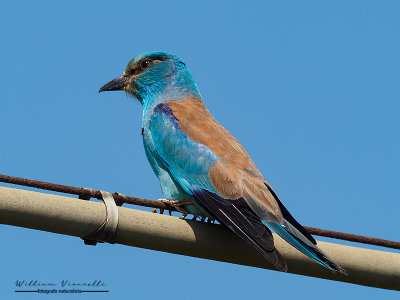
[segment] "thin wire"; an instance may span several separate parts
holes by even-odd
[[[77,195],[83,198],[87,198],[88,190],[91,194],[91,198],[101,199],[102,197],[101,192],[85,188],[81,188],[63,185],[40,181],[5,175],[0,175],[0,182],[25,186],[65,193]],[[314,235],[322,236],[332,238],[373,245],[396,249],[400,249],[400,242],[397,242],[383,239],[364,236],[328,230],[310,227],[304,227],[307,231]],[[162,202],[140,198],[126,196],[115,192],[113,195],[116,202],[136,205],[160,209],[162,211],[167,210],[172,211],[176,211],[176,209]]]

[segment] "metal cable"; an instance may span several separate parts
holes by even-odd
[[[100,191],[91,190],[86,188],[81,188],[63,185],[40,181],[4,175],[0,175],[0,182],[25,186],[65,193],[79,195],[77,196],[88,198],[88,190],[91,194],[91,197],[99,199],[103,199]],[[305,227],[307,231],[314,235],[322,236],[332,238],[373,245],[396,249],[400,249],[400,242],[397,242],[383,239],[351,234],[316,228],[310,227]],[[125,203],[153,208],[157,208],[161,210],[177,211],[172,207],[159,201],[156,201],[133,197],[126,196],[118,193],[114,193],[113,196],[117,203]]]

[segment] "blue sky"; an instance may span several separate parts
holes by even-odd
[[[158,50],[171,52],[183,58],[191,70],[206,104],[211,112],[245,147],[260,170],[298,221],[304,225],[390,239],[399,240],[398,212],[399,208],[398,178],[400,163],[399,155],[400,97],[400,27],[398,14],[400,6],[397,1],[321,1],[281,2],[265,1],[240,3],[209,1],[186,2],[164,1],[84,1],[5,1],[0,4],[0,31],[2,39],[0,54],[1,107],[0,122],[3,145],[0,149],[1,173],[69,185],[98,189],[151,199],[161,198],[160,186],[145,157],[140,134],[141,110],[138,102],[122,93],[97,93],[99,87],[120,74],[131,57],[144,52]],[[194,299],[264,299],[274,297],[282,299],[332,299],[357,297],[367,299],[395,299],[399,293],[336,282],[116,245],[83,246],[81,239],[9,226],[0,226],[1,248],[0,295],[6,299],[29,298],[13,293],[15,280],[103,280],[111,291],[108,295],[84,295],[85,299],[128,298],[143,299],[187,297]],[[113,257],[113,266],[104,263],[106,257]]]

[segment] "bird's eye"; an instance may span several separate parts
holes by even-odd
[[[150,61],[148,60],[143,60],[142,62],[141,60],[140,66],[142,69],[146,69],[150,64]]]

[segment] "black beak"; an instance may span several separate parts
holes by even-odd
[[[123,89],[127,83],[128,76],[125,76],[123,75],[119,77],[114,79],[103,86],[99,89],[99,93],[105,91],[110,91],[123,90]]]

